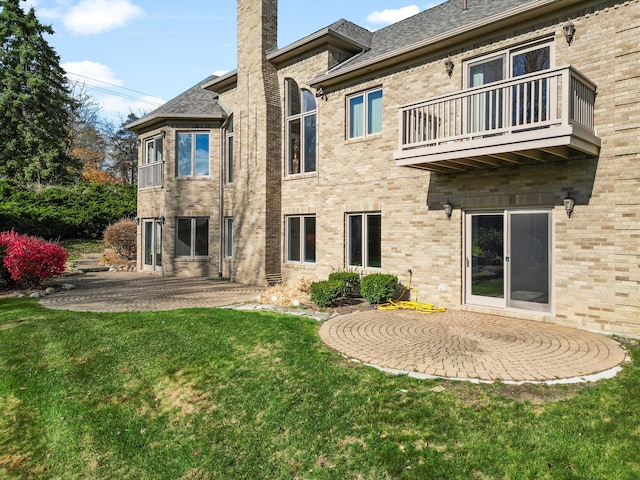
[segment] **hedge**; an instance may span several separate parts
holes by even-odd
[[[344,282],[337,280],[315,282],[310,285],[310,297],[311,301],[321,308],[324,307],[334,306],[338,299],[342,297],[345,287]]]
[[[360,291],[363,298],[373,305],[387,302],[394,297],[398,283],[398,279],[396,275],[379,273],[381,274],[371,274],[364,277],[360,283]]]
[[[131,185],[97,184],[81,182],[70,186],[53,186],[39,187],[32,185],[25,186],[4,178],[0,183],[0,230],[14,230],[19,233],[49,239],[90,238],[101,238],[107,226],[123,218],[133,218],[136,214],[137,186]]]

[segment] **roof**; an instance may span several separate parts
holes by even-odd
[[[211,75],[205,79],[143,117],[125,126],[130,130],[137,131],[143,128],[168,119],[214,120],[219,120],[227,117],[226,113],[219,103],[217,97],[213,93],[202,88],[203,85],[218,77]]]
[[[373,33],[370,31],[344,19],[340,19],[332,24],[282,48],[269,51],[266,57],[273,63],[279,63],[323,45],[329,44],[337,46],[347,51],[351,51],[353,55],[369,49]],[[213,77],[202,83],[202,88],[221,92],[226,88],[235,84],[237,80],[237,70],[234,70],[220,77]]]
[[[450,0],[446,2],[374,32],[372,38],[370,49],[358,57],[357,63],[365,62],[388,53],[455,30],[459,28],[488,18],[502,12],[527,3],[535,3],[537,0],[467,0],[467,10],[463,9],[463,0]]]
[[[309,81],[312,86],[350,74],[355,76],[358,71],[371,70],[372,65],[385,63],[390,64],[397,63],[411,56],[422,54],[429,50],[445,49],[461,41],[484,32],[489,32],[498,23],[506,20],[515,22],[534,11],[539,14],[571,4],[579,3],[580,0],[507,0],[448,0],[446,2],[372,33],[370,44],[368,49]],[[465,2],[468,8],[463,8]]]

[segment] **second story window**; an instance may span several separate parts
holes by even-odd
[[[150,164],[160,162],[162,162],[163,156],[163,140],[162,136],[157,136],[152,138],[145,141],[145,151],[144,164]]]
[[[296,82],[292,79],[286,79],[285,83],[286,93],[286,121],[287,163],[286,174],[291,175],[316,171],[317,115],[317,109],[315,97],[309,90],[299,88]]]
[[[225,170],[225,183],[233,183],[234,174],[233,167],[233,146],[234,134],[233,117],[230,117],[225,128],[224,133],[225,142],[224,146]]]
[[[209,176],[209,133],[205,132],[179,132],[177,135],[177,176]]]
[[[357,138],[380,133],[382,130],[382,120],[383,106],[382,102],[383,94],[382,89],[376,89],[348,97],[347,102],[348,112],[347,125],[347,134],[349,139]]]

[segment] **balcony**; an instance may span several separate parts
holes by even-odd
[[[156,162],[154,163],[146,164],[138,166],[138,189],[140,190],[163,186],[163,162]]]
[[[397,166],[407,166],[445,173],[531,164],[598,156],[601,143],[594,130],[594,107],[597,86],[574,68],[569,66],[529,74],[425,101],[400,107],[399,122],[399,150],[393,153]]]

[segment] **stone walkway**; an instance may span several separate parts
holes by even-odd
[[[479,381],[536,382],[556,383],[594,380],[616,374],[625,358],[625,352],[612,338],[582,330],[531,321],[452,310],[428,315],[405,310],[380,311],[367,308],[362,311],[332,318],[320,325],[319,336],[330,348],[349,358],[389,371],[421,378],[443,377]],[[155,311],[197,307],[228,307],[261,310],[255,303],[263,288],[201,278],[169,278],[125,272],[101,272],[64,278],[57,282],[76,285],[72,290],[56,292],[39,300],[46,308],[98,312]],[[309,316],[322,320],[317,312],[309,310]],[[307,310],[293,309],[298,314]]]
[[[97,312],[161,311],[185,308],[226,306],[231,304],[255,301],[256,297],[265,289],[259,287],[243,285],[230,282],[220,282],[204,278],[183,278],[173,277],[169,278],[129,272],[95,272],[61,279],[58,284],[71,284],[76,287],[71,290],[58,292],[40,299],[40,304],[48,308]]]

